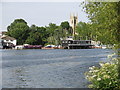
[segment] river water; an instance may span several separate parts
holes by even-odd
[[[113,51],[109,49],[65,49],[44,50],[39,49],[35,49],[31,50],[1,50],[0,52],[2,52],[2,87],[5,88],[86,88],[89,83],[85,78],[84,73],[90,69],[87,69],[91,66],[97,66],[99,62],[106,62],[107,60],[107,55],[112,53]]]

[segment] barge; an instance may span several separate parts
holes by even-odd
[[[95,47],[95,44],[96,42],[92,40],[62,40],[62,47],[64,47],[64,49],[91,49]]]

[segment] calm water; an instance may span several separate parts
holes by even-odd
[[[5,88],[85,88],[89,82],[85,79],[84,73],[87,71],[89,66],[98,65],[98,62],[102,61],[105,62],[108,54],[112,53],[112,50],[104,49],[81,49],[63,50],[59,50],[55,49],[57,50],[2,50],[2,87]]]

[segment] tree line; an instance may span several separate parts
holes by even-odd
[[[59,39],[62,39],[66,37],[66,36],[70,36],[72,31],[72,28],[70,26],[68,21],[61,22],[60,26],[55,25],[57,24],[51,23],[47,26],[43,27],[40,27],[35,25],[31,25],[30,27],[28,26],[26,21],[22,19],[15,19],[7,28],[7,32],[8,30],[7,35],[8,35],[17,39],[17,43],[18,45],[22,45],[28,43],[26,44],[37,45],[43,45],[43,46],[47,44],[53,44],[57,45],[61,44],[61,40]]]
[[[49,23],[49,25],[44,27],[40,27],[35,25],[28,26],[26,21],[22,19],[15,19],[7,28],[7,35],[8,35],[17,39],[17,44],[20,45],[26,44],[35,45],[43,45],[43,46],[47,44],[61,45],[60,44],[62,39],[66,39],[66,37],[71,36],[72,36],[72,31],[73,31],[71,26],[70,25],[68,21],[61,22],[61,24],[59,26],[53,23]],[[104,32],[105,33],[107,32],[102,29],[100,30],[95,30],[96,28],[93,23],[91,23],[79,22],[77,25],[75,30],[77,34],[75,35],[74,39],[77,40],[87,40],[85,39],[90,40],[101,41],[101,43],[106,44],[110,44],[110,42],[108,41],[110,37],[105,38]],[[111,44],[114,44],[114,42],[111,42]]]

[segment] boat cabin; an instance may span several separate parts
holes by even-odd
[[[82,49],[91,48],[93,46],[92,41],[93,40],[62,40],[62,47],[63,47],[67,49],[81,49],[84,48]]]

